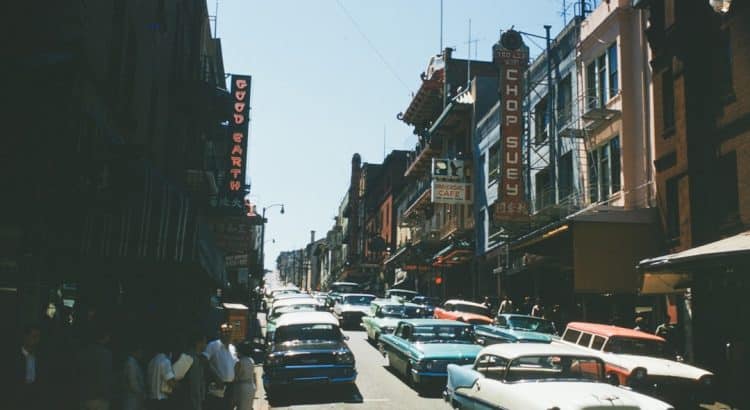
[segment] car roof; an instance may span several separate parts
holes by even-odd
[[[376,305],[383,306],[401,306],[420,307],[421,305],[416,304],[409,302],[400,302],[393,299],[380,298],[372,301],[371,303]]]
[[[320,305],[320,303],[317,299],[313,298],[292,298],[290,299],[283,299],[278,301],[273,304],[273,308],[281,307],[286,306],[300,305],[309,304]]]
[[[338,320],[331,314],[327,312],[293,312],[282,315],[277,322],[277,329],[284,326],[311,324],[329,324],[339,326]]]
[[[418,294],[418,292],[412,290],[400,289],[390,289],[385,292],[392,293],[403,293]]]
[[[357,287],[362,286],[358,283],[352,282],[335,282],[330,285],[332,286],[337,286],[335,285],[342,286],[346,285],[359,286]]]
[[[528,315],[517,314],[509,313],[502,313],[504,314],[499,314],[498,317],[503,316],[501,317],[512,318],[518,317],[535,319],[540,320],[547,321],[549,322],[550,320],[539,317],[532,316]]]
[[[304,293],[290,293],[288,294],[275,295],[274,299],[276,301],[286,300],[290,299],[311,298],[312,298],[312,296],[308,294]]]
[[[375,298],[376,296],[372,294],[360,293],[338,293],[338,296],[346,297],[351,296],[364,296],[371,297]]]
[[[570,355],[592,357],[596,357],[583,353],[581,349],[561,344],[531,343],[500,343],[488,346],[481,350],[478,356],[485,354],[491,354],[503,357],[511,360],[519,357],[526,356],[557,355]]]
[[[608,337],[624,337],[657,341],[664,341],[666,340],[656,335],[632,329],[610,325],[585,322],[570,322],[566,327],[571,329]]]
[[[407,323],[413,326],[439,325],[458,325],[468,327],[472,325],[466,323],[452,320],[442,319],[403,319],[399,322]]]
[[[456,304],[461,304],[470,305],[478,307],[486,308],[486,306],[482,304],[474,302],[464,300],[454,299],[450,299],[452,300],[448,300],[443,304],[449,304],[447,303]]]

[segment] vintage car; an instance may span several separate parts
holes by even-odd
[[[433,318],[435,307],[438,305],[439,301],[437,298],[420,295],[417,295],[409,302],[422,306],[425,311],[429,313],[428,316]]]
[[[481,304],[463,300],[449,300],[444,303],[442,307],[436,307],[434,310],[434,318],[441,319],[455,320],[473,324],[490,324],[493,322],[490,311],[486,306]]]
[[[409,319],[399,321],[394,333],[380,335],[379,342],[382,350],[388,361],[388,366],[405,377],[407,383],[413,386],[418,390],[430,384],[444,386],[448,364],[468,364],[473,362],[481,347],[474,343],[473,329],[469,324],[455,321],[436,319]]]
[[[324,305],[317,300],[312,298],[291,298],[277,301],[269,311],[266,317],[266,339],[271,340],[276,327],[276,323],[280,317],[285,314],[297,312],[321,311],[324,310]]]
[[[297,287],[289,286],[284,287],[269,289],[265,293],[263,301],[261,303],[261,310],[266,311],[274,298],[280,295],[288,293],[300,293],[300,291]]]
[[[476,339],[478,344],[487,345],[498,343],[550,343],[556,333],[554,325],[551,321],[537,317],[515,314],[500,314],[496,317],[493,325],[479,325],[475,326]]]
[[[601,358],[606,364],[606,372],[616,376],[621,384],[629,386],[633,389],[669,402],[678,408],[694,406],[698,403],[712,401],[714,377],[711,372],[677,361],[674,353],[669,351],[664,339],[655,335],[631,329],[608,325],[579,322],[570,322],[558,343],[576,347]]]
[[[294,299],[315,300],[309,294],[305,293],[286,293],[275,296],[267,305],[267,311],[270,311],[276,303],[286,300]]]
[[[333,310],[334,316],[338,318],[342,328],[353,327],[359,327],[362,317],[370,312],[370,303],[375,299],[375,296],[370,294],[360,294],[340,294],[341,300],[334,305]]]
[[[274,398],[285,387],[295,384],[311,383],[336,384],[354,384],[357,375],[354,356],[345,342],[348,338],[341,333],[337,319],[327,312],[300,312],[285,314],[278,319],[275,332],[263,365],[263,381],[264,387],[270,398]]]
[[[333,282],[329,287],[330,293],[356,293],[361,292],[362,288],[360,284],[353,282]]]
[[[401,289],[390,289],[385,292],[385,298],[390,299],[395,297],[400,298],[408,303],[415,297],[419,295],[416,291]]]
[[[369,313],[362,317],[362,327],[366,330],[368,342],[377,343],[381,334],[388,334],[394,331],[399,321],[403,319],[414,318],[422,318],[426,317],[426,313],[421,306],[409,303],[398,302],[391,299],[376,299],[371,303]]]
[[[473,365],[448,365],[446,387],[443,395],[453,408],[468,409],[547,410],[553,409],[580,410],[587,409],[646,409],[650,410],[673,409],[670,405],[651,397],[617,386],[617,378],[607,378],[605,374],[605,363],[598,357],[564,345],[530,343],[526,344],[497,344],[482,349]]]

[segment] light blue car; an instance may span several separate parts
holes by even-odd
[[[475,325],[475,335],[477,343],[481,345],[490,345],[500,343],[551,343],[553,337],[556,333],[554,323],[548,320],[532,316],[513,314],[499,314],[495,319],[493,325]]]
[[[456,321],[436,319],[407,319],[399,322],[394,333],[390,334],[382,334],[379,339],[381,347],[388,360],[388,365],[395,371],[402,374],[408,383],[418,390],[430,384],[444,386],[447,375],[447,364],[472,364],[482,347],[474,343],[474,334],[472,325]]]

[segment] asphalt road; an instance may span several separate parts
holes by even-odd
[[[291,389],[281,400],[274,400],[269,403],[261,386],[256,394],[254,410],[277,409],[384,409],[392,410],[399,409],[448,409],[449,407],[442,399],[439,390],[419,394],[411,388],[396,374],[391,372],[386,366],[386,361],[374,345],[367,343],[365,331],[344,331],[350,338],[348,343],[355,356],[356,366],[358,373],[356,385],[349,389],[338,389],[319,386],[308,388]],[[259,381],[263,369],[257,367]]]

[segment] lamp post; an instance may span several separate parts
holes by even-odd
[[[264,259],[265,255],[264,250],[265,242],[266,218],[266,210],[275,207],[280,207],[280,214],[284,215],[285,211],[284,204],[280,203],[274,204],[262,208],[262,216],[261,223],[262,221],[261,238],[260,256],[261,274],[261,278],[265,272],[265,268]]]

